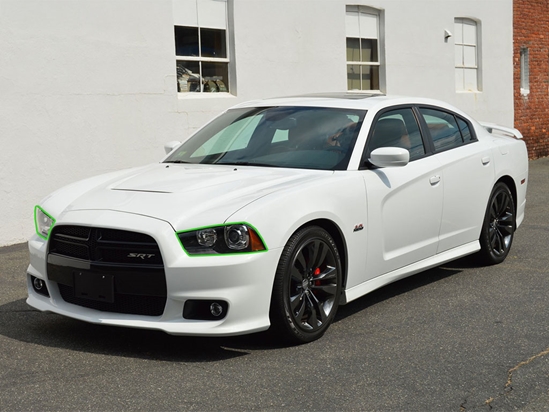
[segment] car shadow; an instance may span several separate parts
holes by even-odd
[[[161,331],[126,328],[92,324],[49,313],[43,313],[30,308],[26,303],[24,298],[0,306],[0,335],[19,341],[67,350],[159,361],[197,363],[222,361],[247,355],[254,351],[283,349],[289,346],[276,340],[267,332],[231,337],[193,337],[169,335]],[[383,287],[367,295],[339,308],[335,322],[342,322],[348,317],[378,303],[399,295],[425,286],[460,272],[464,268],[474,267],[469,258],[463,258],[445,266],[438,267],[415,275]]]
[[[364,310],[381,302],[388,300],[397,296],[428,285],[461,272],[463,269],[477,267],[476,263],[472,262],[470,258],[466,257],[450,263],[450,265],[440,266],[397,281],[382,287],[345,305],[339,307],[334,322],[340,322],[346,318]]]

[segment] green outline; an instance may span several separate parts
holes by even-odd
[[[50,234],[56,222],[56,219],[55,219],[42,208],[38,205],[36,205],[34,209],[34,218],[35,228],[36,234],[40,237],[45,240],[48,240]],[[52,224],[46,236],[44,238],[44,236],[39,230],[37,220],[37,209],[38,209],[45,215],[52,220]]]
[[[257,229],[252,225],[246,222],[233,222],[217,225],[212,225],[199,227],[191,229],[185,230],[176,231],[175,234],[178,241],[184,251],[188,257],[201,257],[220,256],[243,255],[262,253],[266,252],[269,250],[263,238]],[[237,251],[228,253],[204,254],[191,254],[186,250],[181,241],[178,235],[182,233],[197,232],[195,231],[211,228],[222,228],[232,225],[244,225],[254,230],[260,239],[265,249],[263,250],[247,252],[239,252]]]

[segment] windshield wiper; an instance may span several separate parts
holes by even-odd
[[[272,164],[264,163],[253,162],[243,161],[237,161],[233,162],[224,162],[222,163],[220,162],[216,164],[227,165],[248,166],[270,167],[280,167],[280,166]]]
[[[179,164],[182,163],[186,164],[190,164],[191,162],[180,160],[168,160],[170,161],[165,161],[162,163],[175,163]]]

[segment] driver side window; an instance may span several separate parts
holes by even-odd
[[[380,147],[398,147],[407,149],[410,153],[410,162],[425,155],[425,149],[419,128],[413,112],[411,108],[402,108],[385,112],[378,118],[373,127],[372,132],[368,140],[368,153]]]

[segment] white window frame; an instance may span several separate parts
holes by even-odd
[[[455,69],[455,87],[457,92],[478,92],[482,91],[481,67],[481,26],[480,21],[470,18],[461,17],[454,19]],[[471,76],[467,81],[467,73],[474,73],[474,85],[471,81]],[[474,35],[471,34],[471,27],[474,27]],[[469,61],[474,55],[474,63]]]
[[[224,82],[228,90],[220,93],[231,93],[233,85],[231,81],[231,52],[229,30],[229,19],[228,0],[172,0],[174,12],[174,26],[197,28],[198,34],[198,50],[199,56],[182,56],[175,54],[176,61],[187,61],[198,62],[199,66],[199,75],[202,80],[203,77],[202,72],[202,63],[222,63],[227,65],[227,78]],[[208,29],[222,29],[225,33],[225,49],[227,57],[223,58],[201,56],[201,28]],[[207,21],[208,16],[204,9],[208,2],[212,2],[215,5],[224,4],[224,13],[222,25],[218,23],[220,19],[217,19],[217,23],[212,24]],[[204,84],[200,83],[200,92],[177,92],[182,95],[210,94],[204,91]],[[178,17],[185,14],[185,21],[178,21]],[[205,18],[200,18],[203,13]],[[202,22],[206,20],[205,24]]]
[[[350,92],[354,91],[361,92],[368,91],[374,93],[381,93],[385,88],[384,57],[383,27],[382,10],[367,6],[359,5],[346,5],[346,40],[349,38],[369,39],[370,40],[375,39],[377,42],[377,61],[366,62],[360,61],[350,61],[346,59],[346,72],[348,76],[348,66],[355,65],[365,67],[378,67],[378,77],[377,81],[379,86],[377,89],[365,88],[362,82],[362,77],[360,77],[360,89],[350,89],[348,84],[346,89]],[[375,37],[371,34],[371,28],[361,28],[361,21],[360,14],[374,16],[376,20]],[[350,26],[355,24],[358,26],[358,36],[354,31]],[[350,13],[357,13],[356,21],[352,22],[356,17],[350,15]],[[361,34],[369,32],[366,37]],[[361,55],[362,49],[359,45]]]

